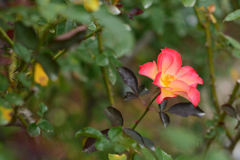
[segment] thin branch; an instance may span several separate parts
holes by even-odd
[[[155,100],[160,93],[158,93],[152,100],[148,105],[141,117],[139,119],[132,128],[134,130],[137,126],[147,113],[148,112],[151,105]]]
[[[3,37],[10,46],[13,47],[14,42],[13,44],[13,42],[6,33],[0,25],[0,33],[1,33]]]
[[[217,95],[215,86],[214,67],[213,58],[213,54],[211,45],[211,41],[210,26],[210,19],[208,15],[206,17],[205,29],[206,43],[206,44],[208,55],[208,62],[210,75],[211,83],[211,88],[213,97],[213,101],[216,112],[218,113],[220,112],[219,107]]]
[[[113,106],[114,104],[113,94],[112,91],[107,75],[106,71],[104,67],[100,67],[101,69],[101,71],[103,75],[104,80],[108,95],[109,100],[111,105]],[[98,42],[98,46],[99,54],[102,54],[103,53],[103,49],[102,40],[101,33],[98,33],[97,36]],[[98,26],[100,25],[97,25],[98,29],[96,31],[100,32],[102,29]],[[90,37],[89,35],[88,37]]]

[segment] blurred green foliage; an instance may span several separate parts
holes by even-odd
[[[233,12],[235,7],[230,0],[210,0],[206,1],[198,0],[144,0],[136,1],[122,0],[117,3],[123,5],[120,15],[112,15],[109,11],[108,4],[117,2],[112,0],[101,1],[100,9],[93,13],[86,10],[83,5],[83,1],[77,3],[73,0],[12,0],[8,1],[0,0],[0,26],[15,43],[11,46],[1,33],[0,40],[0,107],[10,110],[14,105],[19,107],[18,114],[22,115],[29,125],[27,129],[23,128],[18,120],[13,126],[14,115],[9,125],[0,127],[0,160],[29,159],[107,159],[109,153],[116,154],[130,147],[137,150],[140,154],[133,153],[133,160],[148,159],[160,159],[169,160],[173,158],[178,160],[197,159],[204,159],[202,154],[205,140],[205,129],[213,127],[217,120],[206,121],[207,127],[203,119],[191,118],[186,119],[174,116],[170,117],[173,127],[166,130],[160,122],[159,115],[153,112],[148,113],[136,131],[144,137],[151,139],[157,148],[154,152],[146,148],[140,149],[136,142],[122,135],[122,127],[112,127],[103,112],[104,108],[110,105],[100,67],[105,67],[114,95],[115,105],[122,113],[124,120],[124,127],[127,127],[141,115],[144,110],[143,104],[135,100],[123,101],[124,93],[130,90],[122,81],[115,67],[124,66],[132,69],[141,84],[145,84],[150,91],[143,99],[149,103],[155,90],[151,80],[138,75],[139,65],[156,59],[161,49],[167,47],[178,51],[181,55],[184,66],[192,66],[204,81],[204,85],[198,87],[202,91],[206,90],[210,93],[205,36],[203,27],[199,23],[192,6],[196,3],[198,7],[207,7],[213,3],[217,8],[213,14],[217,18],[218,30],[214,23],[210,26],[215,67],[217,77],[225,76],[229,77],[229,73],[239,61],[235,59],[240,57],[239,39],[240,35],[239,28],[239,10]],[[95,147],[105,152],[83,153],[82,151],[86,137],[75,138],[75,132],[88,126],[92,127],[100,136]],[[40,63],[51,80],[46,87],[34,83],[33,78],[35,61]],[[206,160],[229,160],[231,156],[228,152],[211,149],[206,155]],[[208,98],[203,98],[199,105],[207,114],[206,119],[212,117],[211,111],[212,105]],[[104,28],[100,33],[102,37],[103,53],[99,54],[99,42],[97,38],[98,33],[94,33],[91,37],[84,38],[98,29],[98,24]],[[224,129],[219,127],[211,130],[206,134],[206,138],[225,135]],[[139,8],[143,10],[142,14],[133,16],[133,21],[128,14],[133,8]],[[86,25],[88,29],[80,31],[72,36],[68,33],[82,25]],[[63,55],[56,60],[51,59],[62,49],[66,49]],[[110,127],[108,134],[109,139],[105,138],[100,131]],[[205,11],[198,10],[202,21],[205,22]],[[225,143],[218,138],[215,149],[220,148],[218,143]],[[1,108],[0,113],[0,125],[4,113]],[[11,110],[11,117],[17,111]],[[89,132],[80,136],[89,136]],[[64,33],[68,36],[61,37]],[[172,101],[178,102],[179,98]],[[230,22],[222,22],[226,21],[235,20]],[[158,108],[155,103],[154,108]]]

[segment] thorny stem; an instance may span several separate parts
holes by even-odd
[[[134,130],[143,118],[147,113],[148,112],[151,105],[155,100],[160,93],[158,93],[152,100],[148,105],[144,112],[137,122],[136,122],[132,128]]]
[[[9,44],[12,48],[14,43],[13,42],[6,33],[0,25],[0,32],[8,44]]]
[[[231,136],[228,130],[226,129],[228,128],[225,128],[227,137],[231,140],[232,140],[232,142],[230,146],[229,145],[229,149],[231,152],[240,138],[240,131],[238,134],[234,139],[232,138],[231,137]],[[232,92],[231,97],[230,95],[228,102],[226,102],[230,105],[232,105],[232,103],[233,103],[239,88],[239,84],[237,81]],[[224,113],[223,111],[219,117],[218,124],[218,125],[223,123],[220,122],[224,122],[223,121],[226,115],[225,111]],[[206,153],[211,143],[215,138],[214,136],[213,138],[208,140],[206,145],[204,153]]]
[[[108,79],[106,71],[104,67],[100,67],[101,69],[101,73],[102,71],[103,76],[107,91],[110,103],[113,107],[114,104],[114,100],[112,95],[113,95],[111,87],[109,82]],[[97,36],[98,42],[98,46],[99,54],[102,54],[103,53],[103,49],[102,40],[101,33],[98,33]],[[97,28],[98,32],[102,30],[97,23],[98,30]]]
[[[208,55],[208,62],[210,74],[211,84],[211,88],[213,97],[213,101],[216,112],[218,113],[220,112],[219,107],[217,95],[215,86],[214,67],[213,58],[213,54],[211,46],[211,42],[210,27],[210,19],[208,15],[206,17],[205,30],[206,40],[206,44]]]

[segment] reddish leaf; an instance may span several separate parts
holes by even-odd
[[[230,116],[234,118],[237,118],[237,114],[235,110],[231,105],[225,104],[222,106],[223,111]]]
[[[170,119],[168,115],[165,113],[161,112],[159,113],[160,117],[160,118],[164,126],[165,129],[170,123]]]
[[[201,117],[205,115],[205,113],[197,106],[198,107],[194,107],[192,103],[188,102],[186,103],[179,103],[172,106],[167,112],[179,115],[179,116],[186,117],[191,116],[189,115]]]
[[[137,96],[138,94],[138,83],[137,79],[135,75],[132,71],[125,67],[117,67],[118,70],[121,77],[125,84],[129,86],[133,91]]]
[[[123,126],[123,118],[121,112],[114,108],[115,107],[110,106],[108,108],[107,106],[104,110],[104,113],[108,119],[109,119],[113,126]]]

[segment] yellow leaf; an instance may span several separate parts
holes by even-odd
[[[42,86],[47,86],[47,85],[49,81],[49,79],[42,67],[39,63],[36,63],[34,69],[34,81]]]
[[[8,109],[1,106],[0,107],[0,125],[5,125],[10,122],[11,118],[12,118],[11,114],[13,111],[13,109]]]
[[[120,155],[114,154],[108,154],[108,156],[109,160],[127,160],[127,158],[125,154]]]
[[[99,8],[99,1],[97,0],[84,0],[83,4],[85,9],[90,12],[93,12],[98,10]]]

